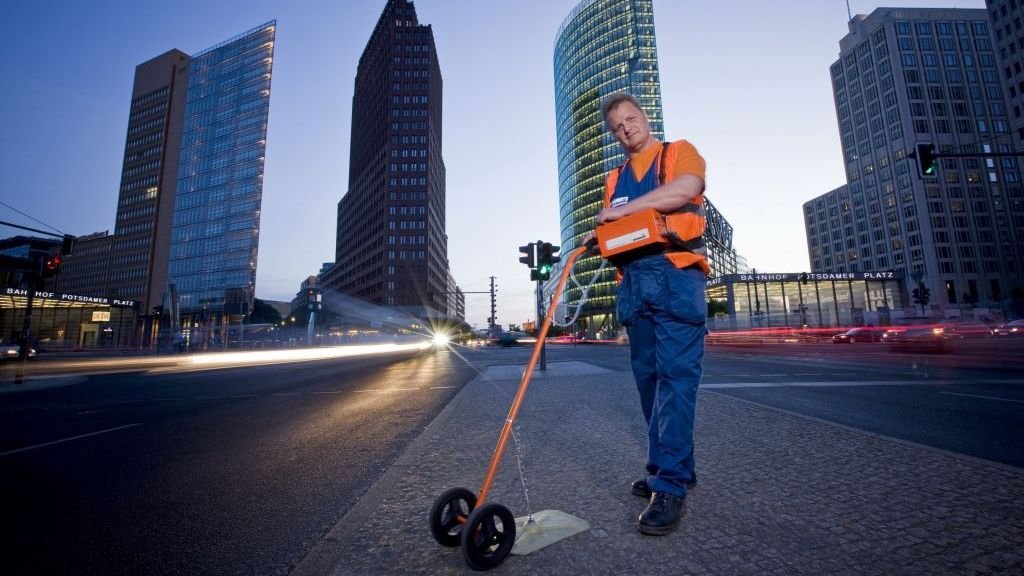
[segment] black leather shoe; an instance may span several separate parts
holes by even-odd
[[[677,496],[663,492],[653,492],[648,506],[641,514],[638,519],[638,530],[642,533],[648,535],[666,535],[675,528],[686,511],[685,496]]]
[[[650,499],[652,492],[645,478],[641,478],[633,482],[631,486],[631,494],[647,499]],[[697,486],[697,482],[694,480],[685,484],[686,488],[688,492],[694,490]]]

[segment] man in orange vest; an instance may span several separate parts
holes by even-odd
[[[638,518],[638,530],[644,534],[665,535],[675,528],[685,513],[685,494],[696,485],[693,432],[697,390],[702,374],[706,320],[705,285],[709,269],[703,244],[704,214],[705,162],[692,145],[684,140],[664,144],[651,135],[648,118],[636,99],[624,92],[608,96],[602,107],[604,122],[628,155],[628,162],[607,174],[604,207],[597,216],[597,225],[610,222],[643,210],[653,209],[676,221],[678,233],[669,248],[628,254],[614,261],[622,277],[617,294],[617,318],[628,330],[632,367],[648,429],[647,476],[632,483],[631,493],[650,499],[647,507]]]

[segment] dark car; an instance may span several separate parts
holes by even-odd
[[[893,342],[898,335],[912,327],[923,326],[931,327],[934,323],[934,319],[929,318],[909,317],[898,319],[895,324],[885,329],[881,337],[881,342]]]
[[[1019,319],[1004,324],[997,327],[993,330],[994,335],[1002,337],[1009,336],[1024,337],[1024,319]]]
[[[892,351],[920,351],[945,352],[951,351],[955,347],[957,338],[946,333],[942,325],[937,324],[933,325],[927,325],[911,326],[897,332],[891,331],[886,334],[886,342],[890,343]]]
[[[956,348],[960,341],[965,339],[982,338],[991,338],[993,334],[991,329],[983,323],[970,321],[960,321],[956,322],[942,322],[928,325],[912,326],[901,332],[888,336],[887,340],[894,350],[916,350],[942,352],[947,352]]]
[[[993,337],[993,330],[987,325],[981,322],[969,321],[956,321],[958,322],[944,323],[939,325],[948,336],[959,338],[989,338]]]
[[[834,335],[832,339],[834,343],[876,342],[881,341],[884,330],[872,327],[857,327],[840,334]]]

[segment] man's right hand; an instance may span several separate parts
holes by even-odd
[[[621,208],[608,206],[602,209],[598,214],[596,218],[596,221],[598,225],[617,220],[624,216],[621,212]]]

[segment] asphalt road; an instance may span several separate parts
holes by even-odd
[[[3,573],[9,574],[284,574],[348,509],[477,371],[447,352],[400,359],[349,360],[159,375],[131,374],[96,376],[71,386],[0,396],[0,490],[4,495]]]
[[[354,504],[465,384],[488,365],[524,365],[530,352],[525,348],[466,349],[406,358],[353,359],[192,372],[142,372],[84,376],[81,382],[57,388],[0,394],[0,488],[5,496],[3,552],[5,574],[287,574]],[[808,416],[1019,467],[1024,466],[1024,455],[1017,443],[1024,421],[1024,341],[994,343],[949,355],[895,354],[882,345],[778,344],[708,347],[702,393],[727,395]],[[549,346],[548,362],[579,360],[618,371],[628,371],[628,350],[625,346]]]

